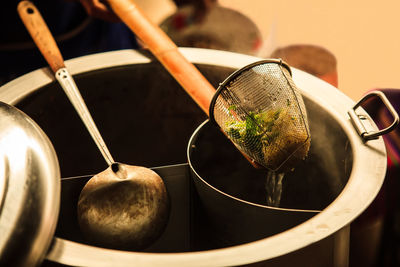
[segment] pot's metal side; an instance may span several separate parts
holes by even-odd
[[[344,251],[336,250],[343,258],[335,258],[332,266],[344,266],[346,259],[346,245],[340,245],[340,239],[338,233],[343,233],[343,240],[347,241],[346,235],[349,224],[367,208],[380,190],[385,176],[386,164],[386,153],[382,138],[365,142],[358,136],[348,118],[347,111],[354,105],[353,101],[330,85],[318,79],[299,70],[293,69],[293,80],[301,90],[303,95],[311,99],[334,118],[347,135],[353,158],[351,171],[346,186],[337,198],[326,208],[321,212],[302,223],[278,234],[252,242],[223,248],[204,251],[179,253],[150,253],[109,250],[77,243],[56,237],[52,248],[47,257],[49,260],[68,265],[91,266],[125,266],[131,264],[138,266],[235,266],[261,262],[265,261],[272,266],[273,262],[277,259],[292,255],[308,247],[318,246],[322,242],[329,242],[331,247],[340,246]],[[137,52],[127,51],[118,51],[74,59],[65,63],[73,74],[117,66],[133,64],[145,64],[154,59]],[[21,77],[0,88],[0,100],[14,104],[28,94],[53,81],[48,75],[47,70],[42,69]],[[261,59],[233,53],[204,49],[196,49],[181,49],[182,52],[192,63],[238,68]]]

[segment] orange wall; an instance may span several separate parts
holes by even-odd
[[[369,0],[246,0],[218,0],[220,5],[238,10],[252,19],[259,27],[266,41],[265,54],[267,54],[277,47],[292,44],[305,44],[321,45],[335,54],[338,62],[339,89],[356,101],[368,90],[375,88],[400,88],[400,14],[400,0],[392,0],[375,1]],[[160,22],[167,16],[175,12],[176,8],[172,0],[137,0],[138,4],[147,11],[155,22]]]
[[[400,0],[368,1],[357,0],[333,0],[329,1],[313,0],[251,0],[247,1],[239,0],[220,0],[219,3],[224,6],[239,10],[244,14],[248,16],[259,26],[265,39],[269,39],[269,43],[273,46],[281,46],[290,44],[303,43],[322,45],[336,55],[338,61],[339,89],[356,101],[368,90],[379,87],[385,87],[400,88],[400,21],[399,17],[400,9]]]

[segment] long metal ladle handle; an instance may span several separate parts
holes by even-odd
[[[63,58],[57,45],[51,33],[37,8],[30,1],[21,1],[18,5],[18,12],[25,26],[42,54],[55,74],[56,78],[85,125],[102,154],[108,165],[112,165],[114,161],[100,133],[97,128],[77,87],[72,77],[69,73],[65,66]]]

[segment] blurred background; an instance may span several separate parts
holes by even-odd
[[[256,0],[247,1],[233,0],[136,0],[136,2],[154,22],[160,25],[179,46],[192,46],[227,50],[264,57],[282,57],[291,65],[316,75],[337,87],[354,100],[358,100],[365,92],[375,88],[400,88],[400,81],[398,77],[397,64],[400,60],[400,37],[397,33],[399,0],[386,0],[382,2],[355,0],[351,1],[341,0],[330,1],[308,0],[296,1],[282,0],[278,1]],[[109,23],[88,17],[78,0],[33,0],[43,14],[51,30],[56,36],[65,59],[88,54],[120,49],[137,48],[130,32],[117,23]],[[0,24],[9,26],[0,28],[0,85],[25,73],[46,65],[27,34],[16,12],[16,6],[20,0],[6,0],[0,11]],[[33,61],[41,61],[40,65],[32,65]]]
[[[400,88],[400,81],[398,77],[397,67],[400,60],[400,37],[396,32],[399,22],[397,17],[400,9],[400,2],[396,0],[386,0],[382,2],[355,0],[351,1],[343,0],[327,1],[311,0],[293,1],[287,0],[274,1],[256,0],[247,1],[235,0],[219,0],[218,5],[238,11],[253,21],[260,31],[263,43],[259,55],[267,58],[277,48],[292,45],[304,44],[320,46],[333,54],[337,60],[338,86],[340,90],[356,101],[367,91],[374,88],[381,88],[385,87]],[[161,23],[167,17],[176,11],[176,6],[172,0],[141,0],[137,2],[152,16],[156,23]],[[235,21],[224,20],[226,24],[235,23]]]

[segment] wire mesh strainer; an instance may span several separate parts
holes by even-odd
[[[216,122],[239,150],[260,165],[272,170],[291,168],[295,161],[306,158],[310,144],[310,135],[306,111],[302,97],[291,77],[291,71],[288,65],[281,60],[269,59],[256,62],[234,72],[220,85],[211,102],[210,109],[210,118]]]

